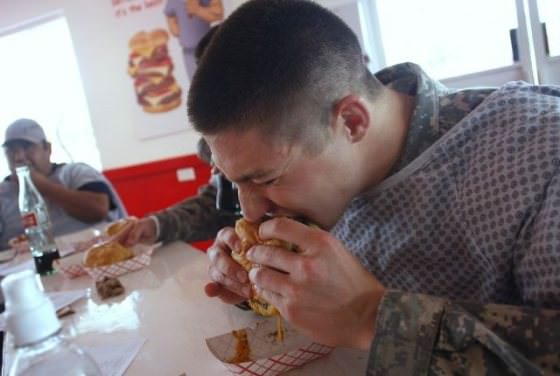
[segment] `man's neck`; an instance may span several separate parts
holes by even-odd
[[[363,167],[371,172],[363,183],[362,192],[372,188],[389,176],[402,155],[411,119],[415,104],[415,98],[395,91],[390,89],[386,89],[380,98],[373,103],[372,114],[372,120],[373,132],[369,132],[369,141],[365,146]]]

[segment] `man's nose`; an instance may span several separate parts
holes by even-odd
[[[257,189],[245,186],[239,186],[238,189],[239,199],[242,211],[243,217],[251,222],[258,222],[271,210],[273,206],[272,202],[261,193]]]

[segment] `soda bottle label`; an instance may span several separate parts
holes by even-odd
[[[37,226],[38,222],[35,213],[31,212],[33,213],[29,213],[25,214],[22,218],[22,221],[24,229]]]

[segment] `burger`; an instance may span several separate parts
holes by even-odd
[[[122,246],[119,242],[104,242],[89,249],[84,256],[83,263],[86,267],[97,267],[109,265],[130,259],[134,257],[134,253],[130,248]]]
[[[134,223],[137,220],[133,217],[129,217],[127,218],[121,219],[110,224],[109,224],[105,230],[106,234],[110,236],[114,236],[121,232],[122,230],[130,224]]]
[[[265,245],[283,248],[295,252],[299,252],[298,247],[285,241],[277,239],[264,240],[259,237],[258,232],[259,224],[250,222],[242,218],[236,221],[235,226],[235,231],[241,241],[241,245],[239,249],[231,252],[232,258],[246,270],[249,271],[254,267],[259,266],[247,260],[246,254],[249,249],[255,245]],[[284,336],[284,332],[281,317],[277,308],[256,293],[254,286],[252,287],[252,297],[248,300],[248,304],[255,313],[264,316],[278,316],[277,327],[277,340],[282,341]]]
[[[181,101],[181,89],[176,82],[173,76],[173,63],[168,53],[167,44],[169,37],[167,32],[163,29],[156,29],[150,32],[141,31],[135,34],[129,41],[130,55],[129,53],[128,73],[134,80],[134,86],[138,104],[142,107],[145,112],[154,113],[170,111],[180,105]]]

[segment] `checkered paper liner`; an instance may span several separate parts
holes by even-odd
[[[300,334],[285,323],[286,328],[284,341],[280,343],[277,342],[275,334],[276,326],[276,318],[269,318],[259,322],[252,328],[245,328],[250,346],[250,361],[236,364],[227,362],[234,357],[237,340],[231,333],[221,335],[206,340],[207,346],[215,357],[219,359],[226,368],[234,375],[261,376],[272,376],[282,374],[316,359],[326,356],[332,351],[333,347],[316,343]]]
[[[109,265],[92,268],[90,267],[84,267],[84,269],[95,281],[100,280],[105,276],[112,277],[116,277],[138,270],[150,265],[151,257],[154,247],[142,244],[138,244],[132,247],[135,256],[133,258],[120,262]]]
[[[77,264],[72,264],[66,265],[62,264],[57,260],[55,260],[53,264],[55,269],[56,270],[60,273],[61,273],[66,277],[70,279],[76,278],[81,276],[87,274],[82,264],[81,263]]]
[[[63,259],[54,261],[54,268],[66,277],[71,279],[79,277],[88,273],[94,280],[99,280],[106,276],[117,277],[130,272],[138,270],[150,264],[152,254],[154,247],[142,244],[138,244],[132,247],[135,256],[128,260],[106,266],[93,268],[85,267],[82,262],[84,256],[84,252],[77,253]]]
[[[62,274],[67,278],[71,279],[79,277],[86,274],[84,269],[82,263],[84,252],[77,252],[68,256],[58,259],[53,262],[53,266],[56,271]]]

